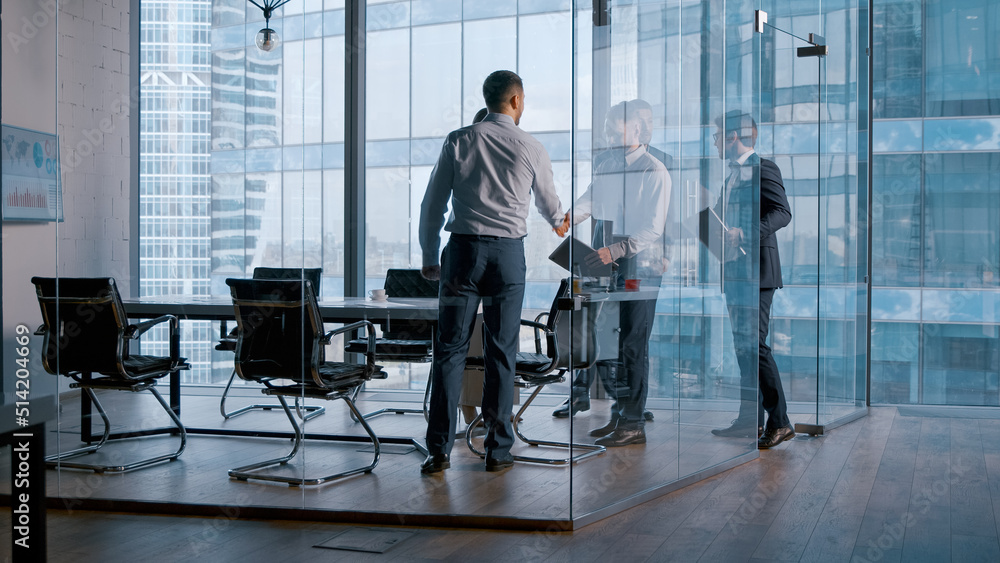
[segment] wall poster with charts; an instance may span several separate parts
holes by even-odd
[[[0,168],[2,179],[2,220],[53,221],[62,221],[63,215],[61,192],[61,181],[57,138],[54,134],[44,133],[3,124],[0,128]]]

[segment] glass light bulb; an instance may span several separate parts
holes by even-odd
[[[279,36],[273,29],[265,28],[259,31],[256,37],[256,44],[259,49],[266,52],[270,52],[278,46],[279,42]]]

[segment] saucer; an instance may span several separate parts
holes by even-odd
[[[368,298],[374,302],[385,302],[388,300],[388,296],[380,298],[372,297]]]

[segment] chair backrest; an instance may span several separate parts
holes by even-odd
[[[559,300],[570,297],[570,283],[568,279],[563,279],[560,284],[552,303],[546,322],[547,326],[556,333],[557,344],[559,352],[559,361],[555,367],[559,369],[582,369],[590,367],[596,360],[598,351],[597,346],[597,335],[592,324],[588,323],[586,318],[589,312],[586,308],[595,305],[589,305],[575,311],[561,310],[559,306]]]
[[[322,273],[322,268],[287,268],[265,267],[255,267],[253,273],[253,279],[290,280],[306,280],[310,281],[317,297],[320,295],[320,288]]]
[[[439,281],[425,279],[419,269],[388,269],[384,286],[387,297],[408,298],[437,298],[439,290]],[[429,340],[433,338],[433,329],[432,324],[426,321],[400,320],[393,320],[383,334],[385,338],[404,340]]]
[[[438,281],[425,279],[419,269],[388,269],[384,286],[387,296],[403,298],[438,298],[439,286]]]
[[[236,279],[230,278],[225,281],[231,289],[239,332],[236,349],[235,366],[240,377],[247,380],[277,378],[321,384],[317,368],[324,360],[324,347],[320,342],[324,330],[311,280]]]
[[[51,374],[78,372],[83,373],[89,372],[110,375],[123,373],[122,360],[128,357],[128,347],[125,332],[128,322],[114,278],[55,278],[33,277],[31,281],[35,286],[43,320],[44,341],[42,357],[43,367]]]

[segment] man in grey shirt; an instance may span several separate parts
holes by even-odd
[[[542,144],[516,126],[524,110],[524,93],[521,78],[511,71],[496,71],[488,76],[482,88],[489,114],[479,123],[449,133],[431,176],[421,207],[419,235],[423,256],[423,276],[440,281],[438,329],[434,350],[431,397],[426,442],[429,454],[421,466],[421,473],[437,473],[451,466],[449,458],[456,427],[456,411],[470,338],[480,301],[483,305],[485,374],[482,410],[487,430],[485,441],[487,471],[501,471],[513,465],[510,449],[514,441],[510,418],[513,403],[513,379],[525,282],[524,239],[531,192],[541,216],[562,233],[568,228],[554,185],[550,160]],[[443,227],[452,233],[439,262],[440,232]],[[450,200],[452,210],[445,226],[444,216]]]

